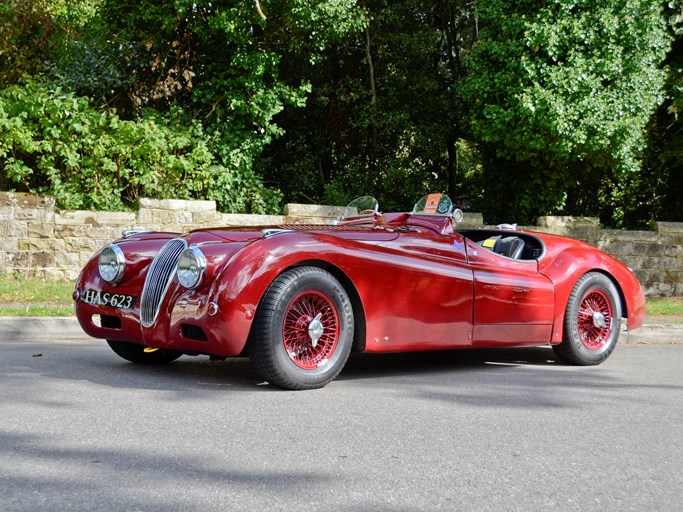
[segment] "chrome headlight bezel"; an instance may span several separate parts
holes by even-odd
[[[208,264],[206,258],[200,249],[193,245],[181,253],[178,262],[176,270],[177,279],[182,286],[188,289],[194,289],[198,287],[202,284]]]
[[[120,281],[124,273],[126,264],[124,252],[115,244],[110,244],[101,251],[98,262],[98,268],[99,274],[103,280],[111,284],[114,284]]]

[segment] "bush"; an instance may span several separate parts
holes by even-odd
[[[203,131],[199,123],[181,123],[182,112],[177,111],[166,117],[150,111],[139,121],[121,120],[114,111],[94,109],[87,100],[51,84],[29,81],[19,86],[12,86],[0,91],[0,188],[53,195],[60,208],[123,210],[134,206],[139,197],[193,199],[214,199],[221,211],[245,213],[274,213],[279,209],[280,191],[266,188],[252,170],[250,159],[232,158],[227,162],[218,156],[222,151]]]

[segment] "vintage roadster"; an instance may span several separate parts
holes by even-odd
[[[322,387],[338,376],[352,351],[369,353],[551,344],[558,358],[570,364],[591,365],[604,361],[614,349],[624,317],[630,330],[643,324],[646,299],[631,269],[591,245],[562,237],[507,228],[485,229],[455,229],[462,215],[446,195],[432,194],[421,199],[409,213],[381,213],[374,198],[365,197],[353,202],[339,221],[331,225],[286,225],[262,228],[219,228],[180,233],[130,231],[95,254],[80,274],[73,296],[78,319],[86,334],[106,340],[116,354],[134,363],[166,363],[185,355],[207,355],[214,359],[248,354],[257,373],[272,384],[293,390]]]

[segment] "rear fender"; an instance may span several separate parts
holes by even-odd
[[[551,344],[557,344],[562,342],[565,311],[570,294],[579,278],[588,272],[595,271],[603,273],[611,279],[619,292],[622,305],[622,315],[628,319],[628,327],[630,331],[643,324],[645,313],[645,298],[639,283],[633,272],[621,262],[599,250],[588,250],[579,247],[566,249],[553,258],[551,263],[545,262],[540,271],[552,280],[555,286],[555,304],[552,339]]]

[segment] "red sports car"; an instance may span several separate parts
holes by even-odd
[[[446,195],[432,194],[421,199],[410,213],[380,213],[375,199],[363,197],[349,205],[348,214],[334,225],[286,225],[264,228],[225,228],[203,229],[184,234],[130,231],[98,252],[81,272],[74,294],[77,317],[86,334],[106,340],[117,355],[136,363],[167,363],[183,355],[207,355],[214,359],[248,354],[256,371],[271,384],[290,389],[320,388],[335,378],[345,365],[351,351],[373,353],[479,347],[551,345],[560,359],[571,364],[592,365],[605,361],[616,345],[622,316],[631,330],[643,324],[646,299],[631,269],[591,245],[562,237],[507,228],[454,230],[462,216]]]

